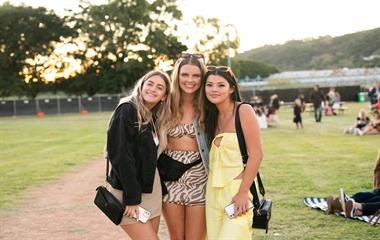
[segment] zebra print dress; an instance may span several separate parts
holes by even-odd
[[[194,206],[205,206],[205,188],[207,180],[207,174],[203,164],[199,164],[194,166],[188,170],[176,181],[172,181],[164,182],[168,190],[168,194],[165,195],[163,199],[164,202],[174,203],[183,205]],[[197,151],[172,150],[168,150],[168,149],[163,152],[170,157],[180,162],[187,164],[191,163],[201,158],[200,153]],[[187,124],[181,123],[173,128],[168,132],[168,136],[174,138],[180,138],[184,136],[195,138],[195,130],[193,124]]]

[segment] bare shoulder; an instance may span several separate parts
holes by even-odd
[[[250,117],[251,116],[255,116],[255,114],[254,110],[252,106],[248,104],[242,104],[239,109],[239,114],[240,114],[242,118]]]

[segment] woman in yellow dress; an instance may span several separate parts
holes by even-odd
[[[259,125],[253,108],[247,104],[242,105],[239,109],[240,119],[249,157],[246,166],[243,165],[235,127],[235,118],[236,108],[241,102],[236,79],[233,73],[229,67],[222,67],[208,66],[202,85],[203,105],[202,122],[204,126],[208,141],[211,146],[209,158],[209,175],[206,190],[206,214],[207,234],[208,240],[219,239],[251,239],[252,233],[252,217],[253,211],[248,207],[249,203],[252,199],[249,190],[257,174],[262,158],[262,147],[260,137]],[[234,216],[230,220],[225,211],[225,207],[232,203],[234,204]]]

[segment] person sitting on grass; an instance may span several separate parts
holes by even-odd
[[[380,134],[380,113],[378,111],[374,111],[376,112],[373,112],[373,117],[371,122],[364,127],[362,133],[359,135],[371,135]]]
[[[350,218],[354,218],[356,216],[364,216],[375,215],[370,219],[370,223],[375,224],[380,220],[380,200],[379,202],[369,203],[360,203],[356,202],[352,199],[349,199],[345,204],[345,216]]]
[[[342,188],[340,189],[338,198],[334,198],[330,195],[327,199],[327,205],[326,214],[333,214],[339,212],[344,212],[346,217],[350,217],[351,218],[355,216],[370,215],[374,214],[377,215],[380,208],[380,150],[376,159],[373,177],[374,185],[372,192],[359,192],[351,196],[351,198],[347,196]]]
[[[359,114],[358,112],[358,117],[356,118],[356,122],[353,126],[349,127],[344,130],[344,133],[348,134],[361,135],[364,128],[365,127],[370,123],[370,120],[368,116],[367,117],[367,113],[364,109],[360,109]]]

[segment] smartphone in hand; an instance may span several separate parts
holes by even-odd
[[[227,215],[230,219],[234,218],[234,211],[235,205],[236,204],[232,203],[230,204],[225,207],[225,211]],[[252,209],[253,208],[253,204],[251,200],[249,200],[249,204],[248,209]]]
[[[135,218],[139,221],[143,223],[146,223],[148,221],[151,214],[152,213],[147,210],[139,206],[138,205],[138,209],[139,213],[137,218],[135,215],[134,218]]]

